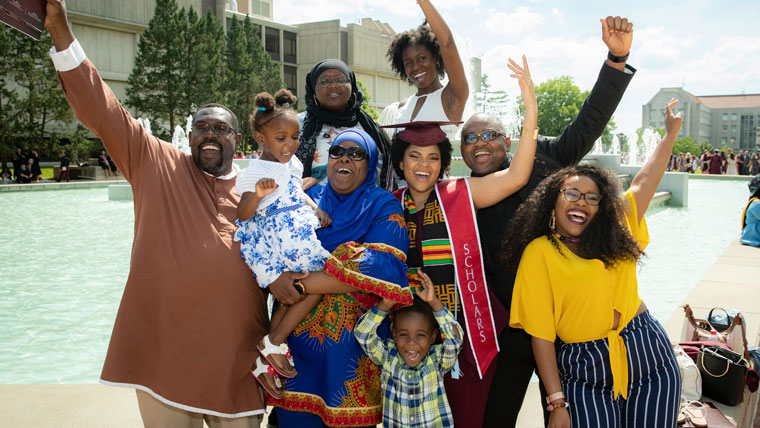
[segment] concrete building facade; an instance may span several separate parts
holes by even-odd
[[[755,151],[760,150],[760,94],[721,95],[709,96],[696,96],[679,87],[677,88],[663,88],[646,104],[642,108],[642,127],[664,128],[664,109],[667,102],[674,97],[680,100],[675,112],[682,112],[683,121],[679,136],[694,138],[698,144],[707,142],[718,149],[725,146],[737,150],[746,150]]]
[[[305,108],[303,97],[306,75],[317,62],[327,58],[339,58],[348,64],[367,88],[372,98],[371,103],[379,112],[391,103],[405,98],[414,92],[414,88],[401,80],[392,72],[385,53],[395,32],[389,25],[367,18],[360,24],[341,25],[339,20],[287,25],[273,21],[273,0],[176,0],[179,7],[193,7],[200,15],[210,9],[228,25],[232,18],[244,19],[246,15],[259,27],[262,43],[274,62],[279,64],[281,75],[287,87],[299,97],[299,109]],[[67,0],[68,15],[75,33],[88,56],[120,100],[125,100],[127,79],[134,66],[140,34],[146,29],[155,9],[156,0],[109,1],[95,0]]]

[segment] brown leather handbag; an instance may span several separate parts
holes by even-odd
[[[725,343],[734,351],[740,354],[747,360],[749,360],[749,355],[744,322],[741,313],[729,318],[730,324],[727,328],[723,327],[715,328],[708,320],[695,318],[692,310],[687,303],[684,307],[685,316],[684,327],[682,333],[682,342],[697,341],[711,341]]]

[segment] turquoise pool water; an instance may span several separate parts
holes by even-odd
[[[133,231],[133,206],[131,202],[108,202],[107,188],[95,189],[7,193],[0,195],[0,210],[3,214],[3,243],[0,247],[0,383],[97,383],[128,271]],[[664,208],[647,216],[652,240],[639,273],[640,293],[655,316],[664,322],[738,233],[739,216],[748,196],[746,183],[693,180],[689,184],[689,208]]]

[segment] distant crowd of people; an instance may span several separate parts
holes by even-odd
[[[760,156],[757,152],[752,154],[747,150],[740,150],[735,154],[730,147],[726,151],[715,149],[712,154],[707,149],[699,156],[689,153],[685,153],[672,154],[668,167],[668,171],[679,172],[696,173],[699,171],[704,174],[747,175],[755,175],[760,173]]]
[[[235,156],[235,159],[259,159],[261,155],[261,150],[259,149],[252,149],[254,150],[250,150],[238,151]]]
[[[2,184],[13,183],[30,183],[40,181],[42,172],[40,165],[40,158],[36,149],[32,149],[27,153],[23,153],[21,147],[17,148],[12,161],[13,167],[13,172],[4,163],[0,174]]]
[[[21,147],[17,147],[16,151],[12,160],[13,171],[4,164],[0,173],[0,184],[11,184],[13,183],[22,184],[34,183],[46,180],[42,176],[42,170],[40,164],[40,157],[37,150],[33,147],[28,153],[24,153]],[[105,150],[101,150],[98,159],[98,164],[104,171],[105,177],[115,176],[119,175],[117,167]],[[61,150],[59,167],[60,171],[57,181],[70,181],[70,169],[71,159],[64,150]],[[89,163],[83,163],[78,166],[89,166]]]

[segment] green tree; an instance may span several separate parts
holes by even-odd
[[[184,33],[185,61],[183,92],[182,113],[183,117],[193,114],[198,107],[210,102],[219,102],[222,96],[221,87],[223,82],[225,65],[223,55],[225,43],[223,27],[215,17],[210,9],[207,14],[199,19],[193,8],[191,6],[186,16]]]
[[[674,143],[672,153],[676,154],[681,153],[692,153],[690,154],[700,153],[699,148],[695,139],[690,137],[677,137]]]
[[[2,68],[0,68],[3,103],[0,109],[3,126],[2,137],[5,144],[20,137],[39,150],[45,151],[50,149],[55,138],[50,128],[54,121],[69,123],[73,117],[57,78],[57,74],[48,54],[52,41],[48,33],[43,33],[41,40],[37,41],[17,31],[5,32],[5,45]],[[15,87],[12,91],[9,86],[12,81]]]
[[[374,121],[379,121],[379,115],[374,106],[370,105],[372,97],[368,89],[361,80],[357,80],[358,86],[363,95],[363,101],[361,106],[361,110],[368,114]]]
[[[0,29],[0,56],[6,59],[0,62],[0,168],[5,166],[12,151],[11,147],[12,133],[12,121],[16,115],[12,113],[10,106],[15,102],[15,93],[9,89],[11,62],[9,55],[11,47],[11,33],[13,30],[7,26],[3,25]]]
[[[89,130],[81,124],[77,124],[75,132],[67,137],[67,144],[61,144],[60,139],[57,145],[56,156],[61,149],[66,150],[70,157],[72,162],[77,163],[87,161],[88,158],[97,153],[103,148],[101,140],[95,139],[91,139]]]
[[[584,102],[591,91],[581,91],[574,83],[570,76],[561,76],[546,81],[536,86],[535,91],[539,113],[538,118],[538,126],[542,135],[555,136],[560,135],[564,129],[575,120]],[[603,131],[602,138],[603,142],[607,145],[611,144],[612,134],[616,127],[614,122],[611,118]],[[520,112],[524,114],[524,106],[520,99]]]
[[[243,140],[246,147],[251,137],[251,133],[246,120],[255,108],[254,101],[257,94],[264,91],[272,93],[285,86],[280,76],[279,66],[272,62],[271,58],[264,48],[258,35],[259,31],[247,16],[241,25],[234,16],[227,31],[225,54],[226,73],[222,88],[225,95],[225,105],[235,113],[240,123],[240,132],[243,136]]]
[[[183,31],[187,26],[185,13],[179,14],[175,0],[157,0],[154,14],[140,39],[134,68],[128,79],[126,104],[136,109],[139,114],[149,116],[154,124],[153,130],[155,134],[164,139],[169,138],[174,127],[178,123],[179,119],[188,109],[183,92],[184,88],[183,69],[187,63]],[[161,124],[168,125],[168,129]]]

